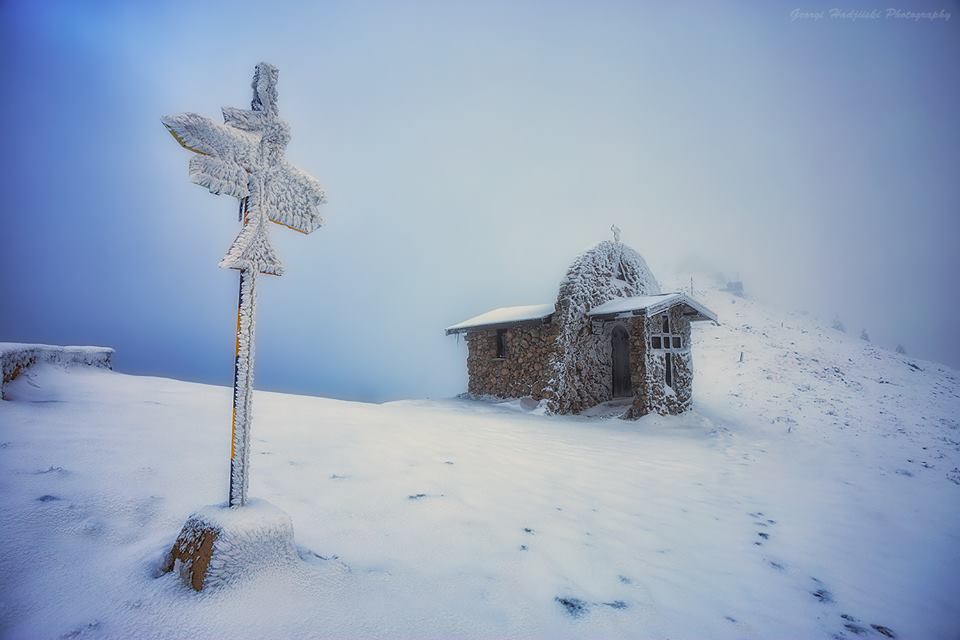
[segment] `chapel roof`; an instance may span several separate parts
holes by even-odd
[[[646,313],[648,317],[679,304],[686,305],[692,320],[716,320],[716,314],[689,296],[678,292],[661,294],[659,284],[642,256],[632,248],[618,241],[601,241],[581,253],[573,260],[560,284],[557,303],[501,307],[483,313],[446,328],[447,335],[554,321],[568,326],[568,331],[577,334],[580,326],[590,318],[605,319]],[[560,316],[553,318],[559,308]]]
[[[664,294],[623,297],[615,298],[595,307],[588,312],[588,317],[600,319],[608,319],[642,315],[650,317],[678,305],[683,305],[688,308],[687,314],[691,320],[708,320],[716,322],[717,318],[716,314],[700,302],[681,292],[673,292]]]
[[[553,303],[543,304],[514,306],[497,308],[473,317],[447,328],[445,333],[448,335],[475,330],[501,328],[543,321],[554,313],[555,307]]]

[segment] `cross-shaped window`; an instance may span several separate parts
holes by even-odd
[[[653,330],[650,338],[651,348],[655,350],[666,351],[677,351],[684,350],[685,347],[682,335],[671,331],[671,325],[669,314],[664,313],[653,322]],[[672,328],[676,331],[676,326]]]

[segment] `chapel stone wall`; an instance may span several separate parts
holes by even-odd
[[[467,366],[469,381],[468,392],[474,396],[491,396],[499,398],[514,398],[530,396],[539,401],[545,397],[545,391],[552,373],[552,364],[555,360],[557,349],[557,326],[549,324],[531,324],[504,329],[505,353],[503,358],[497,357],[497,330],[486,330],[472,331],[467,334],[468,351]]]

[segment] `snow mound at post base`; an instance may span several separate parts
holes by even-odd
[[[207,506],[191,515],[184,525],[162,567],[163,573],[176,570],[182,580],[197,591],[221,587],[258,570],[293,564],[298,557],[294,537],[292,520],[288,514],[265,500],[252,499],[243,507],[233,509],[224,504]]]

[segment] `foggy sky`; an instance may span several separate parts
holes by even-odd
[[[960,367],[960,341],[956,336],[960,177],[960,6],[943,0],[919,8],[952,12],[950,21],[791,19],[796,3],[437,2],[203,3],[6,2],[0,5],[0,43],[4,64],[0,297],[0,340],[114,346],[117,369],[229,385],[232,371],[237,275],[216,266],[237,231],[235,199],[213,196],[187,180],[188,154],[160,126],[160,115],[191,111],[218,118],[220,106],[247,107],[253,66],[262,59],[280,67],[280,112],[293,129],[288,158],[327,186],[326,226],[306,238],[276,225],[270,231],[288,272],[259,287],[257,387],[364,400],[450,396],[465,389],[465,344],[443,334],[444,327],[496,306],[550,302],[567,265],[580,250],[609,236],[612,223],[668,285],[704,269],[741,277],[753,296],[830,318],[836,313],[855,334],[865,326],[876,344]],[[832,5],[799,4],[806,12]]]

